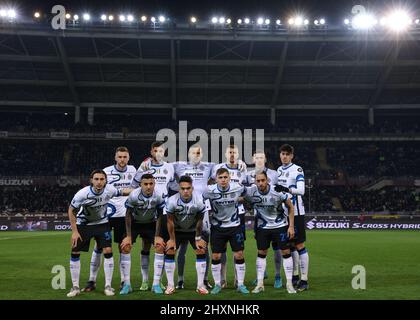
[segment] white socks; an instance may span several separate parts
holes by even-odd
[[[155,253],[154,262],[154,272],[153,285],[159,285],[160,283],[161,276],[163,271],[164,263],[164,254]]]
[[[211,268],[213,277],[215,284],[216,285],[221,286],[221,266],[220,259],[217,264],[214,264],[214,261],[212,261],[212,265]]]
[[[122,279],[121,279],[126,285],[130,285],[130,281],[131,261],[131,255],[129,254],[120,253],[120,270]]]
[[[146,282],[147,284],[149,277],[149,268],[150,252],[147,252],[141,251],[140,259],[141,261],[141,266],[142,282]]]
[[[286,259],[283,255],[283,266],[285,273],[287,281],[287,285],[292,286],[293,268],[293,260],[291,256],[290,255],[286,255],[287,258]]]
[[[107,258],[107,254],[104,254],[104,264],[105,282],[105,287],[110,286],[111,286],[113,273],[114,267],[114,262],[112,254],[108,254],[111,256]]]
[[[235,263],[235,267],[237,278],[238,286],[240,286],[244,284],[245,275],[246,267],[244,260],[245,259],[240,259],[242,260],[236,260]]]
[[[89,281],[93,281],[96,282],[98,272],[100,268],[101,263],[102,251],[97,251],[97,249],[95,248],[92,253],[90,265],[90,272]]]
[[[264,281],[264,276],[266,268],[266,257],[262,258],[263,257],[258,256],[256,261],[257,277],[257,284],[258,286],[262,286]]]
[[[71,257],[70,264],[70,270],[71,274],[72,284],[74,287],[79,287],[80,268],[80,257]]]
[[[175,262],[173,254],[171,257],[166,257],[165,260],[165,269],[168,283],[168,287],[174,287],[174,280],[175,266]]]
[[[306,281],[308,280],[308,276],[309,260],[309,256],[307,252],[306,248],[302,248],[304,249],[298,250],[299,258],[299,264],[301,276],[301,280]]]
[[[204,278],[206,270],[207,263],[205,258],[198,258],[198,256],[196,262],[197,280],[197,287],[204,287]]]
[[[298,250],[292,250],[291,253],[293,261],[293,275],[298,276],[299,276],[299,255],[297,251]]]

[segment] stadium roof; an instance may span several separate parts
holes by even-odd
[[[285,30],[225,30],[187,27],[147,29],[82,26],[55,31],[49,26],[34,24],[0,25],[0,105],[5,106],[93,107],[201,109],[205,108],[256,109],[284,108],[325,109],[331,108],[358,109],[376,108],[381,109],[420,108],[420,31],[415,31],[397,36],[381,32],[358,33],[346,30],[316,30],[301,32],[292,32]]]

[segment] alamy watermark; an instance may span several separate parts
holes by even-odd
[[[235,145],[238,149],[239,154],[242,155],[243,161],[249,164],[252,163],[253,150],[264,150],[264,129],[240,129],[236,128],[231,130],[225,128],[221,129],[211,129],[209,134],[203,129],[198,128],[188,131],[187,125],[187,121],[180,121],[179,124],[178,132],[167,128],[159,130],[156,135],[156,140],[164,142],[166,147],[167,155],[163,160],[168,162],[187,161],[188,155],[188,143],[193,144],[200,145],[203,152],[203,156],[202,161],[209,161],[209,153],[210,155],[210,162],[220,163],[220,151],[224,152],[231,144]]]

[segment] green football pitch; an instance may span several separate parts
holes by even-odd
[[[103,292],[104,279],[102,266],[98,278],[98,289],[90,293],[83,293],[74,299],[158,299],[165,300],[180,299],[184,300],[233,299],[290,299],[294,300],[309,299],[420,299],[420,235],[418,231],[307,231],[307,246],[310,257],[309,281],[310,290],[293,295],[289,294],[283,289],[273,289],[274,272],[273,253],[269,252],[267,266],[269,277],[265,282],[265,293],[242,295],[233,289],[233,266],[231,252],[228,259],[228,287],[218,295],[200,296],[195,291],[196,277],[194,252],[188,248],[185,277],[186,288],[178,291],[172,296],[156,295],[150,292],[142,292],[138,291],[141,280],[140,272],[139,245],[135,245],[132,254],[132,282],[135,291],[127,296],[120,296],[117,291],[119,283],[118,253],[114,257],[115,264],[113,284],[117,294],[113,297],[106,297]],[[66,294],[71,286],[69,267],[70,239],[70,232],[1,232],[0,237],[0,299],[67,299]],[[251,282],[256,276],[255,260],[256,256],[256,243],[249,231],[246,243],[245,259],[247,268],[245,284],[252,290]],[[54,276],[52,270],[55,265],[64,265],[66,272],[66,289],[53,290],[51,283]],[[357,275],[351,273],[354,265],[362,265],[366,271],[366,290],[356,290],[352,288],[352,279]],[[81,287],[88,280],[90,253],[81,253]],[[151,280],[153,265],[151,260],[150,275]],[[166,283],[165,275],[163,282]]]

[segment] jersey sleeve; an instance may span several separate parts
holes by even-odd
[[[130,192],[130,194],[125,202],[125,207],[128,208],[134,208],[134,203],[135,199],[133,191],[131,194]]]
[[[81,190],[76,193],[71,202],[70,206],[75,209],[79,209],[82,205],[86,197],[83,191]]]
[[[110,189],[109,190],[111,197],[117,197],[122,195],[122,190],[121,188],[117,188],[111,185],[109,185],[106,187]]]
[[[289,186],[290,193],[296,195],[304,195],[305,191],[304,173],[302,168],[300,167],[299,166],[296,170],[295,180],[295,184]]]
[[[133,188],[139,188],[139,185],[141,177],[144,172],[141,168],[140,166],[139,168],[136,172],[132,180],[130,187]]]
[[[174,202],[173,199],[169,198],[166,203],[167,204],[164,204],[166,214],[174,214],[175,210]]]

